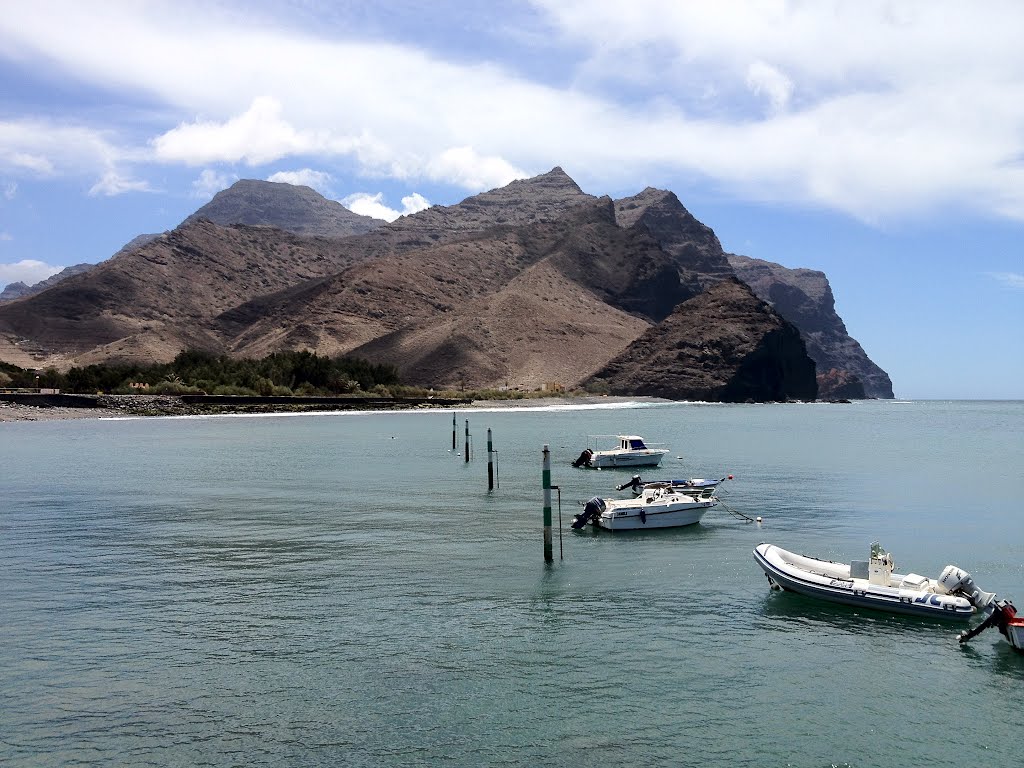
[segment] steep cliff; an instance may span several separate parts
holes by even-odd
[[[750,286],[758,297],[772,305],[779,313],[798,328],[806,344],[808,353],[817,364],[820,398],[830,399],[868,397],[877,398],[893,398],[891,379],[883,370],[870,360],[860,344],[850,336],[844,323],[835,310],[833,294],[826,276],[820,271],[805,269],[790,269],[771,262],[730,254],[728,258],[738,277]]]
[[[756,297],[748,286],[733,277],[718,282],[703,293],[679,305],[667,319],[646,331],[626,349],[584,382],[586,388],[618,395],[642,395],[684,400],[733,402],[803,400],[814,399],[817,395],[814,363],[807,355],[798,331],[767,305]]]

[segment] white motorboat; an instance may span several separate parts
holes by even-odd
[[[869,559],[846,564],[827,561],[793,553],[772,544],[762,543],[755,548],[753,556],[765,573],[772,588],[791,591],[833,602],[920,616],[964,620],[970,619],[976,612],[988,608],[995,598],[995,594],[983,592],[976,587],[970,575],[955,566],[947,566],[936,580],[912,573],[904,574],[894,573],[892,554],[885,552],[876,542],[872,544]]]
[[[664,487],[672,488],[679,492],[699,498],[710,498],[715,495],[718,487],[721,483],[732,479],[732,475],[719,479],[705,479],[701,478],[658,480],[643,480],[640,475],[634,475],[629,482],[616,486],[616,490],[621,491],[629,488],[635,496],[639,496],[647,490]]]
[[[636,498],[618,500],[595,497],[586,503],[584,511],[576,515],[571,527],[578,530],[588,524],[613,531],[680,527],[698,523],[708,511],[719,503],[715,497],[698,498],[669,487],[653,488]]]
[[[657,466],[669,451],[665,449],[648,447],[642,437],[635,435],[617,435],[618,447],[605,450],[594,450],[587,447],[573,463],[574,467],[594,468],[598,469],[620,467]]]

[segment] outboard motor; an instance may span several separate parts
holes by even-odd
[[[576,514],[571,525],[573,529],[580,529],[597,517],[605,510],[606,506],[604,500],[598,497],[594,497],[585,504],[583,512]]]
[[[959,636],[959,643],[963,644],[986,629],[995,626],[1011,643],[1014,647],[1018,647],[1011,638],[1009,626],[1016,618],[1017,611],[1013,603],[1007,600],[993,600],[992,605],[992,613],[981,623],[972,629],[961,632]]]
[[[980,610],[990,605],[995,598],[995,593],[984,592],[977,587],[969,573],[953,565],[948,565],[942,572],[938,580],[936,590],[948,594],[959,594],[966,598],[970,603]]]
[[[591,464],[591,459],[593,455],[592,450],[588,448],[583,451],[577,459],[572,464],[572,466],[578,468],[584,466],[589,467]]]
[[[643,486],[643,482],[640,475],[634,475],[629,482],[618,486],[616,486],[616,490],[621,491],[630,487],[634,494],[638,494]]]

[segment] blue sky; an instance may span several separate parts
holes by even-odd
[[[1024,4],[1017,2],[731,2],[534,0],[475,3],[436,0],[320,2],[316,0],[85,2],[7,0],[0,23],[0,284],[38,281],[67,265],[106,259],[137,234],[167,231],[238,177],[303,182],[359,212],[391,218],[562,166],[588,193],[624,197],[649,186],[671,189],[696,216],[715,230],[727,251],[826,272],[848,330],[892,377],[898,398],[1024,398],[1024,45]]]

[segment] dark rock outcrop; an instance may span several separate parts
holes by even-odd
[[[808,357],[798,331],[765,303],[758,299],[746,285],[734,278],[720,281],[700,295],[679,305],[667,319],[650,329],[584,383],[585,387],[615,395],[636,395],[688,400],[734,402],[802,400],[816,399],[817,391],[814,362]]]
[[[800,330],[806,344],[808,353],[817,365],[819,373],[819,395],[824,399],[835,399],[865,397],[878,398],[893,398],[892,382],[885,372],[870,360],[860,344],[849,335],[844,323],[835,311],[834,298],[827,277],[820,271],[805,269],[790,269],[771,262],[730,254],[728,258],[738,277],[750,286],[758,297],[767,302]],[[859,381],[863,395],[856,394]]]

